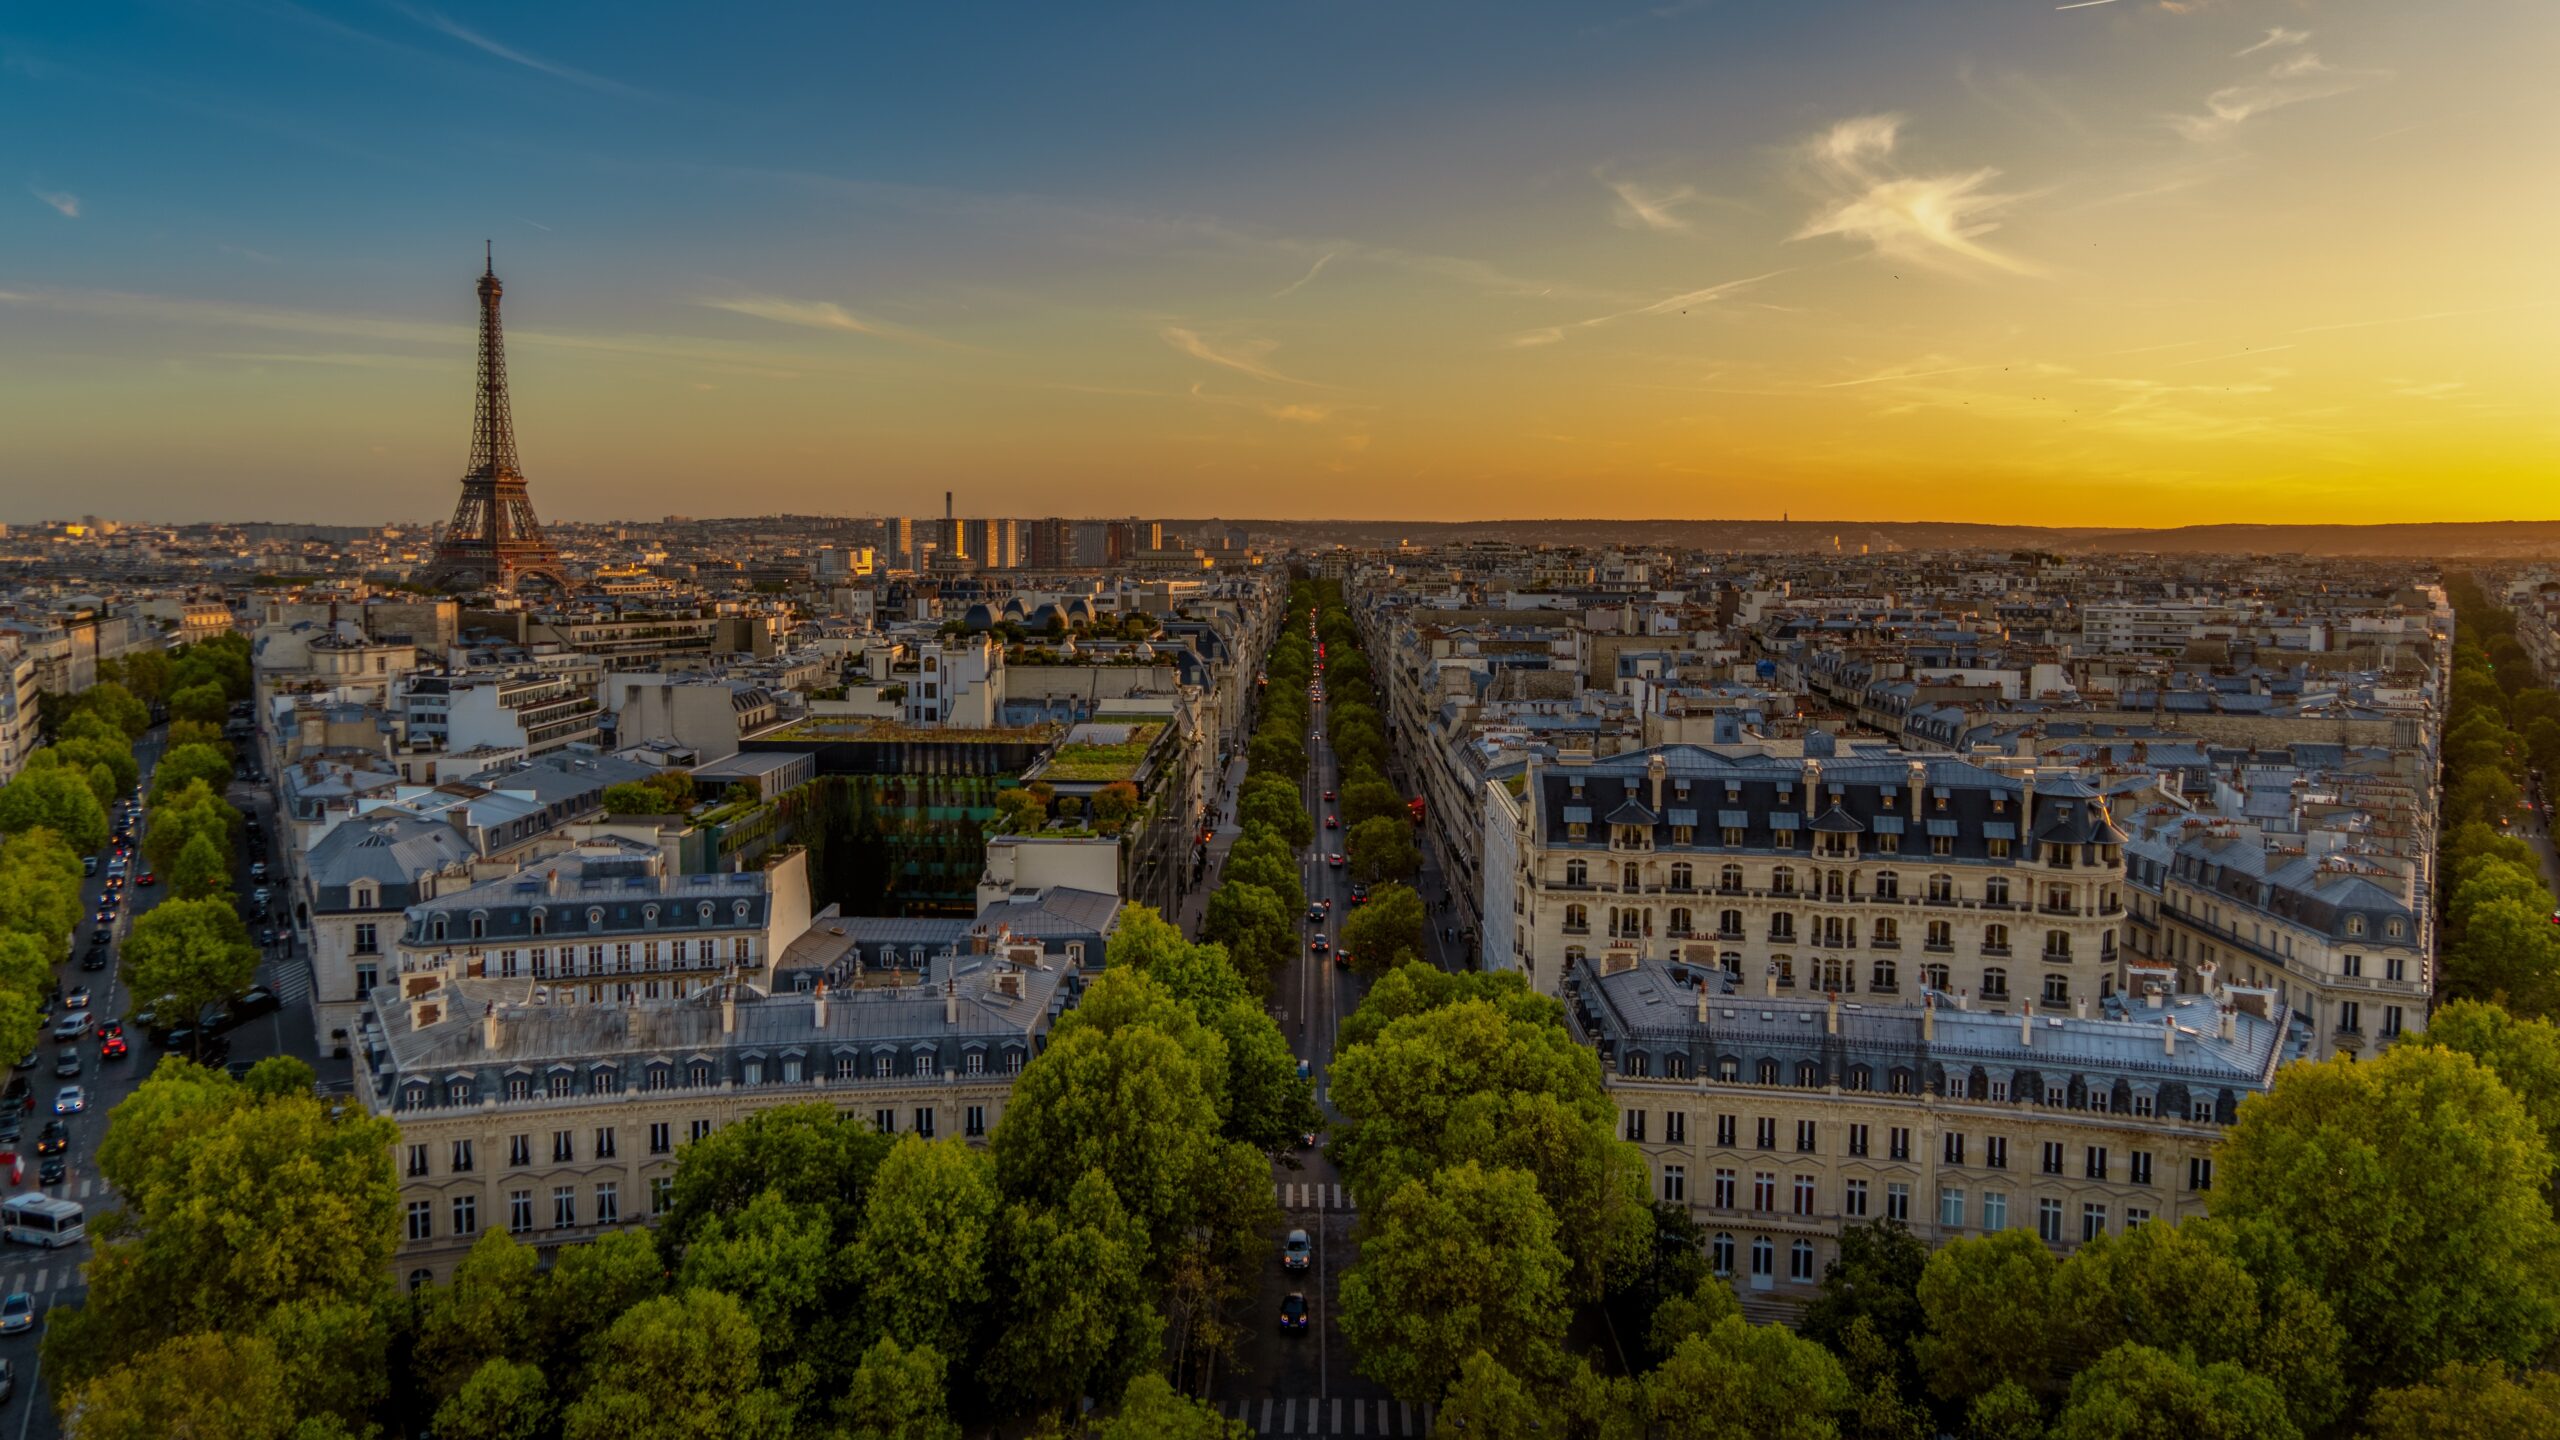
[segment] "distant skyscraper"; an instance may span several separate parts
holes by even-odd
[[[1106,544],[1106,563],[1117,564],[1126,562],[1145,552],[1163,548],[1163,535],[1161,522],[1132,519],[1109,522]]]
[[[908,517],[892,517],[883,520],[880,548],[884,553],[884,561],[893,568],[917,569],[919,557],[915,532],[915,521]]]
[[[1074,523],[1068,520],[1052,517],[1032,521],[1027,524],[1025,564],[1034,569],[1057,569],[1071,567],[1077,563],[1074,557]]]
[[[492,257],[477,285],[481,308],[477,401],[470,463],[454,518],[440,539],[424,580],[447,590],[514,590],[527,581],[565,589],[566,577],[555,549],[545,537],[530,502],[513,435],[500,320],[501,283],[495,275]]]

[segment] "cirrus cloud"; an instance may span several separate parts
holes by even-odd
[[[1988,166],[1960,172],[1912,173],[1893,163],[1906,117],[1894,113],[1845,118],[1800,147],[1807,169],[1826,198],[1793,239],[1833,236],[1865,242],[1876,254],[1946,269],[1970,263],[2025,276],[2040,273],[2033,265],[1981,243],[1980,237],[1999,228],[1995,216],[2020,197],[1988,189],[2001,172]]]

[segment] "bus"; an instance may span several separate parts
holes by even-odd
[[[85,1237],[85,1215],[82,1205],[31,1191],[11,1198],[0,1206],[0,1237],[11,1243],[56,1248],[80,1243]]]

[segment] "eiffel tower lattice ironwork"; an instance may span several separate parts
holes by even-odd
[[[495,276],[492,253],[476,286],[481,310],[478,362],[478,387],[470,463],[453,519],[440,539],[425,581],[446,590],[514,590],[528,582],[565,589],[566,575],[533,510],[518,460],[511,419],[500,316],[501,281]]]

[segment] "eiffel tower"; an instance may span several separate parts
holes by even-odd
[[[494,273],[492,253],[476,286],[481,308],[477,399],[470,465],[462,481],[462,496],[424,577],[425,583],[450,591],[514,591],[528,583],[566,589],[566,575],[532,508],[518,461],[511,420],[499,310],[502,285]]]

